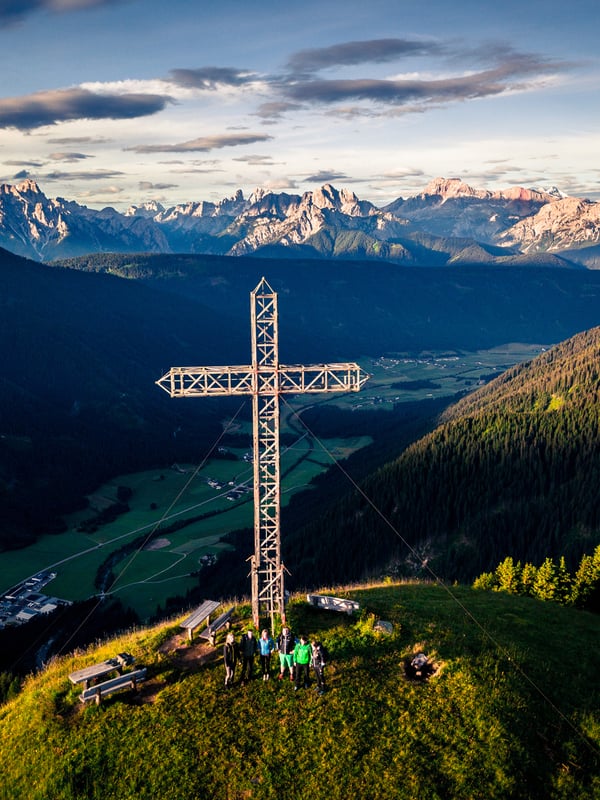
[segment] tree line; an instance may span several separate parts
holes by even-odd
[[[508,556],[491,572],[485,572],[478,576],[473,583],[473,589],[500,591],[553,601],[598,613],[600,612],[600,544],[591,555],[585,553],[574,572],[569,572],[563,556],[556,562],[550,558],[545,558],[540,565],[536,566],[529,562],[514,561],[513,556]]]

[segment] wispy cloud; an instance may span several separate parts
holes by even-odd
[[[172,188],[177,188],[178,184],[166,183],[153,183],[149,181],[140,181],[138,185],[140,190],[145,191],[154,190],[154,191],[171,189]]]
[[[21,21],[28,16],[40,11],[55,12],[64,12],[90,9],[105,6],[123,4],[130,0],[1,0],[0,5],[0,27],[8,26]]]
[[[284,162],[275,162],[271,156],[254,154],[249,154],[231,159],[234,161],[241,162],[254,166],[273,166]]]
[[[95,144],[104,144],[110,141],[110,140],[104,137],[80,136],[76,136],[72,137],[59,137],[49,138],[46,140],[49,144],[66,145]]]
[[[243,145],[266,141],[273,137],[267,135],[251,133],[241,133],[237,134],[225,134],[202,137],[188,141],[173,144],[139,145],[127,148],[125,149],[139,153],[182,152],[208,152],[214,149]]]
[[[54,181],[84,181],[110,179],[116,177],[121,176],[125,173],[119,171],[104,169],[105,170],[71,172],[55,171],[46,173],[42,176],[43,180]]]
[[[331,170],[321,170],[316,173],[305,177],[304,180],[307,182],[316,183],[320,185],[340,180],[349,180],[351,177],[344,173]]]
[[[77,152],[55,152],[49,154],[48,158],[53,161],[61,161],[67,163],[76,163],[79,161],[94,157],[94,156],[81,153]]]
[[[261,104],[253,115],[259,117],[266,121],[274,121],[282,118],[287,112],[297,110],[301,108],[301,104],[287,101],[270,101]]]
[[[256,75],[249,71],[226,67],[208,66],[194,69],[172,69],[169,73],[169,81],[177,85],[187,88],[193,88],[207,90],[215,90],[220,86],[228,86],[239,87],[253,81]]]
[[[163,110],[172,101],[168,96],[149,94],[97,94],[85,89],[73,88],[47,91],[20,97],[0,99],[0,128],[15,128],[21,130],[29,130],[62,122],[83,119],[128,119],[151,115]]]
[[[330,104],[352,101],[367,101],[386,104],[413,111],[426,106],[493,96],[510,91],[523,90],[539,83],[540,79],[566,69],[569,65],[549,61],[531,54],[520,54],[512,53],[500,63],[485,70],[448,77],[429,79],[410,78],[404,79],[377,79],[369,78],[347,79],[314,79],[291,82],[282,88],[283,93],[293,101],[312,104]]]
[[[418,38],[407,39],[393,38],[359,41],[354,41],[332,45],[327,47],[303,50],[296,53],[290,57],[287,66],[292,72],[312,72],[327,68],[342,66],[352,66],[367,63],[382,63],[394,61],[407,57],[439,55],[444,52],[444,46],[437,41]]]
[[[7,160],[3,162],[6,166],[10,166],[31,167],[38,168],[43,166],[43,162],[37,161],[15,160]]]

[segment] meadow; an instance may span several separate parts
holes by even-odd
[[[426,797],[435,800],[531,800],[535,798],[592,800],[600,793],[600,687],[598,683],[600,618],[592,614],[528,598],[461,587],[387,583],[362,587],[336,587],[330,592],[358,600],[362,609],[354,616],[316,609],[295,596],[287,609],[291,629],[319,638],[328,650],[327,691],[321,698],[312,687],[295,692],[290,681],[256,681],[224,690],[220,634],[216,649],[186,643],[176,621],[133,632],[83,652],[54,660],[42,673],[28,678],[21,694],[0,708],[0,745],[3,755],[1,800],[90,800],[159,798],[166,800],[252,798],[256,800],[315,797],[334,800]],[[72,671],[123,651],[131,652],[148,670],[148,680],[135,692],[129,691],[84,708],[67,676]],[[409,680],[404,672],[405,661],[421,650],[435,667],[429,680]],[[247,603],[235,606],[232,619],[237,636],[248,627],[251,613]],[[377,631],[378,619],[391,623],[391,633]]]

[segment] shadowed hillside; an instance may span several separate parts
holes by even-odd
[[[600,328],[595,328],[559,345],[526,364],[514,368],[449,409],[436,430],[406,449],[398,459],[382,468],[363,484],[364,494],[350,493],[316,521],[291,534],[285,545],[291,570],[303,574],[319,563],[319,580],[336,581],[341,575],[358,577],[365,568],[360,553],[367,553],[371,573],[377,564],[400,574],[428,574],[429,567],[449,579],[470,580],[482,571],[491,569],[506,556],[535,563],[565,555],[570,568],[600,542],[598,487],[600,480],[600,404],[599,400]],[[310,427],[318,423],[310,411],[304,416]]]

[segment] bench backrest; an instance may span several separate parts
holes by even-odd
[[[124,674],[104,682],[95,685],[86,689],[81,693],[80,698],[82,702],[89,700],[94,699],[99,695],[101,696],[131,685],[135,682],[140,682],[144,680],[146,676],[146,668],[143,668]]]
[[[315,594],[307,594],[307,602],[314,605],[327,609],[342,611],[349,613],[360,609],[360,605],[358,602],[345,598],[340,598]]]

